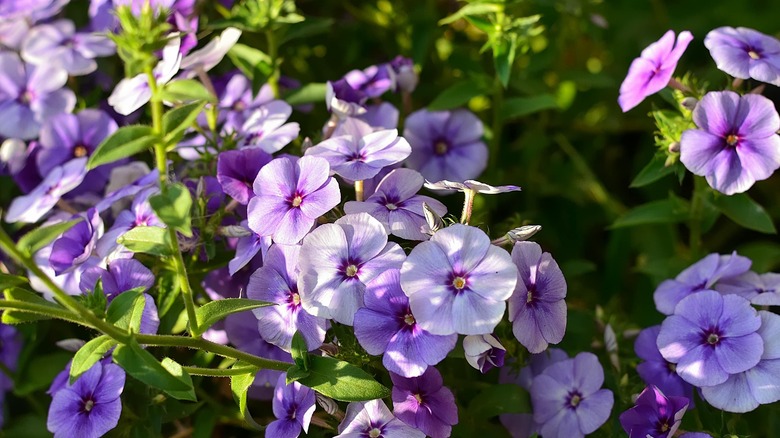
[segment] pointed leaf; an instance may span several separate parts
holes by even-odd
[[[372,376],[362,369],[347,362],[337,360],[330,357],[318,356],[310,356],[309,376],[299,379],[299,383],[303,384],[328,397],[341,401],[363,401],[386,397],[390,396],[390,390],[376,381]]]
[[[145,350],[136,341],[131,341],[128,345],[122,344],[117,346],[113,353],[113,359],[119,365],[130,375],[140,381],[150,386],[166,391],[172,391],[175,393],[193,390],[191,385],[170,373],[152,354]]]
[[[255,368],[250,373],[237,375],[230,377],[231,383],[231,390],[234,398],[238,404],[241,415],[250,426],[258,430],[264,429],[264,427],[258,424],[254,419],[248,410],[247,403],[247,393],[253,382],[254,382],[255,376],[259,368]],[[245,367],[248,365],[238,362],[233,366],[236,368],[241,367]]]
[[[175,143],[177,138],[188,128],[193,124],[205,106],[206,102],[193,102],[195,103],[186,104],[165,113],[163,117],[163,131],[166,144]]]
[[[453,14],[440,20],[438,23],[440,26],[454,22],[467,16],[480,15],[497,12],[503,10],[504,6],[502,5],[490,3],[469,3]]]
[[[465,105],[469,100],[488,91],[484,81],[474,78],[458,82],[441,92],[428,106],[428,110],[433,111],[447,110]]]
[[[89,159],[87,165],[88,170],[93,169],[98,166],[116,161],[123,158],[129,157],[143,151],[147,150],[159,138],[154,135],[151,127],[142,125],[131,125],[122,127],[100,143]]]
[[[291,355],[296,365],[304,371],[308,371],[310,363],[309,358],[308,347],[304,338],[300,331],[296,331],[294,334],[291,345]]]
[[[68,312],[65,308],[55,303],[48,301],[37,294],[26,290],[15,287],[8,287],[3,292],[6,301],[19,301],[34,304],[57,313]],[[9,309],[2,312],[1,322],[7,324],[16,324],[49,319],[53,317],[49,314],[43,314],[43,312],[32,312],[20,310],[11,310]],[[75,318],[77,316],[71,315]]]
[[[197,401],[197,398],[194,389],[191,377],[182,367],[182,366],[170,358],[166,357],[161,361],[161,365],[174,377],[189,387],[189,389],[184,391],[166,390],[167,393],[178,400]]]
[[[223,319],[230,314],[266,306],[275,305],[272,303],[263,301],[239,298],[230,298],[220,300],[212,301],[196,309],[196,315],[198,326],[198,330],[201,334],[215,323]]]
[[[113,324],[118,327],[126,330],[131,328],[135,333],[139,332],[140,323],[144,308],[145,308],[146,298],[143,292],[143,286],[135,289],[121,293],[112,300],[106,312],[106,321]]]
[[[288,385],[303,378],[310,376],[310,372],[300,368],[298,365],[292,365],[286,372],[286,384]]]
[[[730,196],[716,196],[712,202],[721,212],[736,223],[746,228],[768,234],[776,234],[777,232],[771,217],[763,207],[757,203],[746,194],[743,193]]]
[[[612,224],[610,228],[618,228],[650,224],[673,223],[681,222],[688,219],[689,211],[687,203],[680,199],[673,198],[670,199],[651,202],[639,206],[627,212],[620,217]]]
[[[180,232],[187,237],[192,237],[191,222],[191,210],[193,201],[189,190],[181,182],[169,185],[165,194],[160,193],[149,198],[149,202],[158,217],[168,226]]]
[[[101,335],[84,344],[76,353],[73,358],[70,369],[70,380],[71,384],[82,374],[90,369],[94,364],[105,356],[107,352],[117,344],[117,342],[105,335]]]
[[[311,83],[292,91],[285,95],[283,98],[289,105],[298,105],[310,103],[319,103],[325,101],[326,88],[326,84],[322,83]]]
[[[160,92],[160,98],[165,101],[174,102],[181,102],[202,101],[213,102],[217,99],[210,94],[203,84],[198,81],[191,79],[174,80],[166,84]]]
[[[654,182],[669,174],[673,173],[675,169],[674,165],[665,166],[667,157],[665,154],[656,154],[653,158],[639,173],[630,184],[630,188],[636,188],[644,186]]]
[[[165,228],[150,226],[139,226],[132,229],[118,238],[117,242],[133,252],[161,256],[167,256],[172,254],[172,247],[169,233]]]

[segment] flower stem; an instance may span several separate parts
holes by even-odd
[[[464,190],[464,203],[460,223],[464,224],[468,224],[472,214],[474,200],[476,196],[476,191],[468,189]]]
[[[179,246],[176,231],[171,227],[167,227],[173,249],[174,264],[181,287],[182,296],[189,321],[190,334],[194,337],[199,336],[193,293],[186,270],[186,266]],[[151,68],[147,68],[147,75],[152,96],[150,103],[152,114],[152,131],[161,138],[163,134],[163,113],[162,102],[159,96],[159,89]],[[166,146],[162,140],[154,143],[156,164],[160,177],[160,187],[163,195],[167,194],[168,188],[168,170]]]
[[[364,195],[364,181],[362,180],[358,180],[360,181],[355,181],[354,185],[355,189],[356,201],[360,202],[363,201]]]
[[[257,366],[248,366],[225,369],[218,369],[197,367],[183,366],[182,369],[191,375],[218,377],[228,377],[246,374],[257,370]]]

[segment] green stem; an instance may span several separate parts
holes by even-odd
[[[464,224],[468,224],[472,214],[474,200],[476,196],[476,191],[467,188],[464,192],[464,203],[460,223]]]
[[[503,100],[504,88],[497,74],[494,81],[493,104],[492,138],[489,147],[489,163],[488,170],[493,171],[497,162],[502,137],[503,125]]]
[[[182,295],[189,322],[190,333],[194,338],[199,334],[192,288],[190,284],[182,254],[178,244],[178,238],[176,232],[171,226],[167,228],[173,246],[174,264],[181,287]],[[162,139],[163,131],[163,113],[162,102],[159,97],[159,89],[151,68],[148,68],[146,73],[149,81],[149,85],[152,96],[151,100],[152,122],[152,131]],[[161,140],[154,144],[156,164],[160,177],[160,186],[163,196],[168,192],[168,171],[166,145]]]
[[[51,307],[23,301],[11,300],[0,300],[0,309],[4,309],[17,310],[26,313],[31,313],[64,320],[73,323],[92,328],[94,328],[92,325],[84,321],[80,316],[65,309],[58,309]]]
[[[197,367],[183,366],[182,368],[190,375],[216,377],[228,377],[256,372],[257,367],[253,366],[247,366],[225,369],[218,369]]]
[[[692,260],[698,259],[701,252],[703,212],[703,199],[707,188],[707,184],[703,177],[694,176],[694,190],[692,195],[689,222],[689,248]]]
[[[275,37],[272,30],[265,31],[267,41],[269,54],[270,60],[271,58],[272,71],[267,80],[275,98],[279,98],[279,87],[278,83],[280,74],[278,62],[277,58],[278,54],[278,49]]]

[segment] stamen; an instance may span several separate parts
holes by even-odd
[[[756,60],[760,59],[760,55],[756,52],[752,50],[750,50],[749,52],[748,50],[748,55],[749,55],[751,59]]]
[[[408,325],[414,325],[416,321],[414,317],[411,313],[407,313],[404,317],[404,322]]]
[[[292,203],[291,202],[292,207],[297,208],[301,205],[302,201],[302,197],[299,195],[298,195],[293,198]]]
[[[381,436],[381,430],[375,427],[369,431],[369,437],[372,438],[377,438]]]
[[[737,135],[731,134],[726,137],[726,141],[729,146],[733,146],[737,144],[739,140],[739,138]]]
[[[86,147],[82,145],[77,145],[73,150],[73,156],[76,158],[80,158],[85,156],[89,153]]]
[[[453,287],[458,290],[462,290],[464,288],[466,284],[466,280],[462,277],[458,276],[453,279],[452,284]]]
[[[444,155],[448,152],[449,146],[446,142],[442,141],[437,141],[434,146],[434,150],[435,154],[440,155]]]
[[[351,264],[346,267],[345,273],[348,277],[352,277],[356,276],[358,269],[354,264]]]

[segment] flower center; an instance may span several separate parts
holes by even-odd
[[[85,401],[84,406],[83,408],[85,412],[89,412],[93,409],[94,405],[95,404],[93,400],[89,399]]]
[[[407,313],[404,317],[404,322],[408,325],[414,325],[416,321],[414,317],[411,313]]]
[[[738,143],[739,139],[739,138],[737,135],[731,134],[726,137],[726,141],[729,146],[734,146]]]
[[[707,342],[708,344],[713,345],[717,344],[719,341],[719,337],[716,333],[712,333],[707,336]]]
[[[434,151],[436,155],[444,155],[448,152],[449,146],[446,141],[438,140],[434,145]]]
[[[291,301],[293,305],[297,306],[301,304],[300,295],[297,293],[293,292],[291,295]]]
[[[580,394],[576,391],[570,393],[570,397],[568,403],[568,404],[571,408],[575,408],[581,403],[582,399],[582,395]]]
[[[419,404],[423,404],[421,403],[423,402],[421,394],[417,393],[419,394],[414,394],[414,397]]]
[[[676,364],[669,362],[667,362],[667,367],[672,374],[675,374],[676,372]]]
[[[392,211],[397,209],[398,207],[393,203],[387,203],[386,206],[387,209]]]
[[[465,278],[458,276],[452,280],[452,285],[455,289],[460,290],[461,290],[465,287],[466,283],[466,282]]]
[[[371,429],[368,434],[370,438],[377,438],[381,436],[381,430],[375,427],[376,428]]]
[[[525,301],[529,304],[533,302],[534,300],[533,291],[531,290],[529,290],[527,294],[527,301]]]
[[[73,156],[76,158],[80,158],[85,156],[89,153],[88,152],[87,148],[83,145],[78,145],[74,147],[73,152]]]
[[[749,50],[748,53],[751,59],[755,60],[760,59],[760,55],[755,51],[753,50]]]
[[[300,206],[302,202],[302,198],[300,195],[296,195],[291,202],[292,207],[296,208],[300,207]]]
[[[21,103],[25,105],[29,105],[31,101],[35,98],[35,93],[31,90],[24,90],[18,97],[18,101]]]
[[[345,275],[348,277],[353,277],[357,276],[358,268],[355,264],[351,264],[346,267],[345,271]]]
[[[667,432],[670,428],[669,424],[666,422],[661,423],[659,427],[661,433]]]

